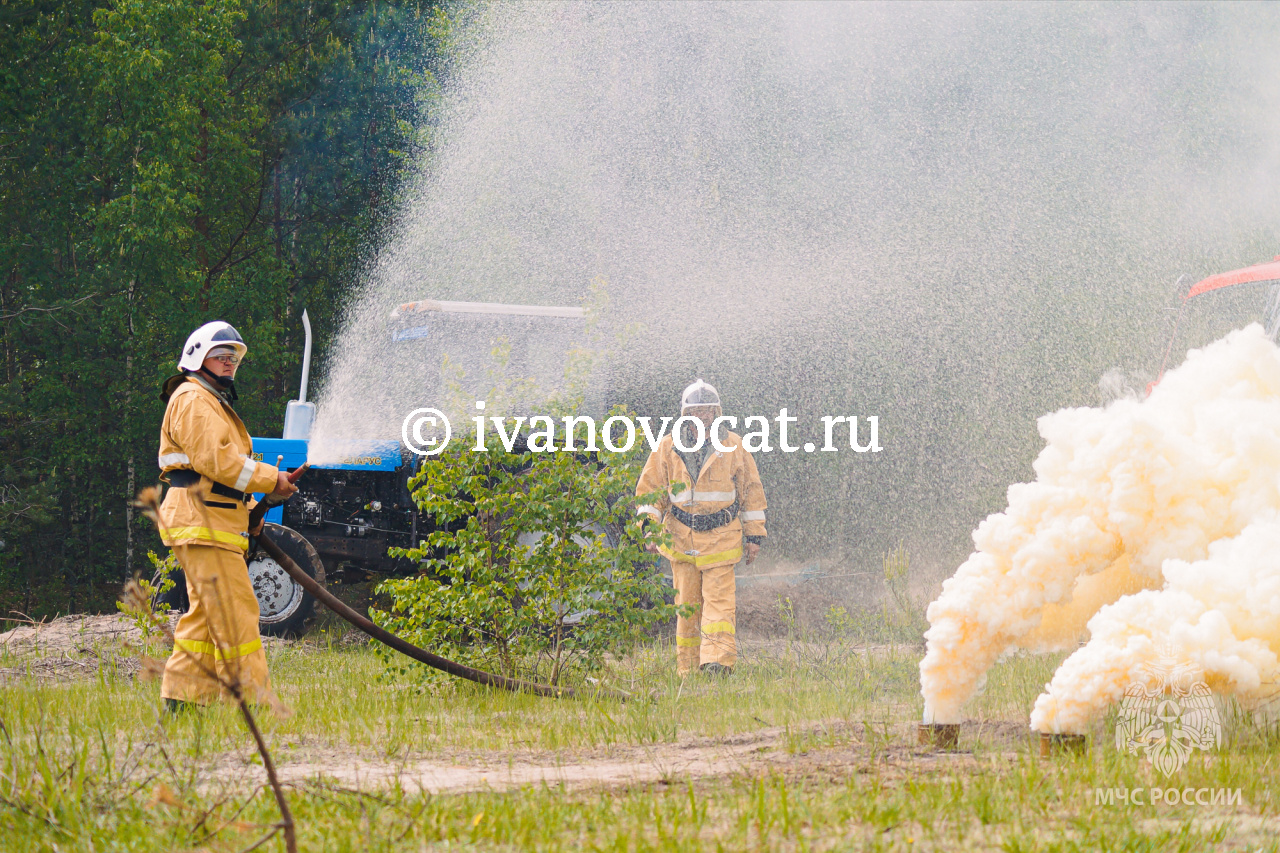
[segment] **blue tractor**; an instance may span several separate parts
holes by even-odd
[[[406,484],[421,459],[395,440],[375,438],[340,442],[337,454],[333,442],[326,443],[326,461],[314,461],[298,482],[299,491],[290,501],[266,514],[273,540],[300,566],[322,584],[348,584],[413,573],[417,566],[388,556],[388,548],[414,548],[432,527],[417,509]],[[485,363],[500,341],[506,348],[506,367],[551,383],[563,376],[566,353],[579,342],[586,323],[584,309],[424,300],[398,306],[388,324],[389,343],[402,369],[415,371],[428,406],[441,390],[440,367],[447,357],[452,365],[464,364],[466,377],[485,376]],[[315,601],[270,557],[260,551],[248,554],[249,571],[260,605],[262,634],[294,637],[304,632],[315,611]],[[254,457],[293,470],[307,462],[315,405],[306,400],[311,344],[310,326],[304,312],[306,339],[300,399],[289,403],[282,438],[253,437]],[[421,398],[402,401],[405,412],[423,403]],[[590,408],[600,408],[597,400],[587,402]]]

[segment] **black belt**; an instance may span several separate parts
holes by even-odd
[[[739,512],[739,501],[735,499],[732,505],[722,510],[713,513],[696,515],[687,512],[672,504],[670,512],[683,524],[692,530],[702,532],[713,530],[731,523],[737,516]]]
[[[179,488],[191,488],[199,485],[201,477],[198,473],[189,469],[176,469],[168,472],[168,480],[171,486]],[[210,493],[246,503],[250,497],[249,493],[241,492],[217,482],[211,482]]]

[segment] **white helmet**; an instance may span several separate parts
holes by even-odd
[[[684,390],[681,400],[681,415],[684,415],[687,410],[694,407],[709,406],[720,408],[721,404],[718,393],[714,387],[698,378]]]
[[[232,348],[241,359],[247,352],[247,347],[240,335],[230,324],[223,321],[213,321],[202,326],[191,334],[184,345],[178,364],[179,370],[195,372],[201,368],[203,362],[215,348]]]

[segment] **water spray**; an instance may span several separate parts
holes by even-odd
[[[436,405],[441,358],[428,359],[433,337],[410,338],[389,319],[399,306],[430,299],[439,320],[460,319],[443,308],[467,302],[578,305],[596,279],[609,283],[603,329],[638,328],[613,348],[611,400],[656,415],[693,366],[713,373],[741,411],[894,409],[895,447],[870,468],[842,455],[819,467],[774,455],[766,476],[789,501],[773,546],[795,554],[846,553],[865,560],[904,536],[930,555],[952,554],[985,511],[987,490],[1009,483],[1018,461],[990,459],[993,450],[1015,446],[1044,398],[1071,400],[1081,377],[1110,368],[1117,335],[1139,344],[1153,331],[1129,320],[1165,303],[1169,284],[1211,245],[1228,258],[1276,228],[1274,124],[1280,92],[1268,65],[1280,7],[1113,4],[605,3],[504,3],[499,14],[474,16],[439,101],[432,138],[401,205],[337,317],[316,402],[313,459],[329,441],[398,439],[405,415],[417,405]],[[852,477],[864,499],[855,513],[842,495]],[[1143,281],[1117,282],[1117,270],[1144,269]]]

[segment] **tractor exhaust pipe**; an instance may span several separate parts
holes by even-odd
[[[304,329],[304,351],[300,386],[299,401],[305,403],[307,399],[307,395],[312,347],[312,332],[307,311],[303,310],[301,318]]]
[[[282,435],[283,439],[300,440],[308,440],[315,417],[315,404],[307,401],[312,344],[312,333],[307,311],[304,310],[301,317],[304,330],[304,349],[299,398],[287,404]]]

